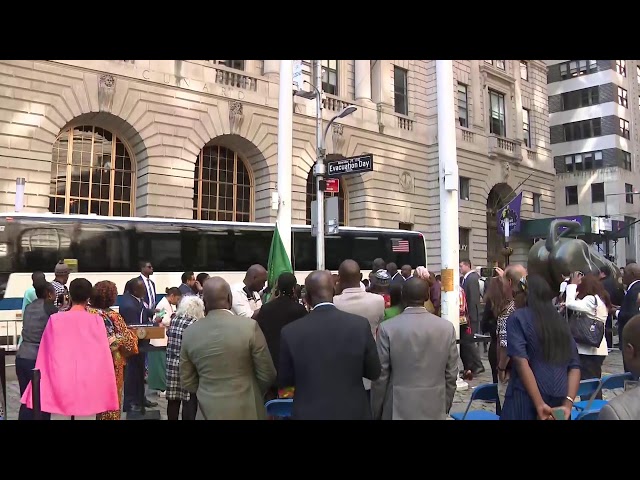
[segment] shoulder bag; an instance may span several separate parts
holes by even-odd
[[[605,333],[605,323],[594,318],[590,318],[583,312],[572,311],[568,319],[569,324],[572,336],[577,344],[584,345],[596,348],[600,346]],[[594,315],[597,311],[598,299],[594,296],[596,304]]]

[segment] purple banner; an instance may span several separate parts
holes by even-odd
[[[498,233],[504,235],[505,231],[505,225],[506,221],[509,221],[509,235],[519,232],[521,227],[521,206],[523,193],[520,193],[504,207],[498,211],[497,215],[498,225]]]

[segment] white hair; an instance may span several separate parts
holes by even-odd
[[[177,309],[176,315],[191,317],[196,319],[200,319],[205,316],[204,309],[204,304],[202,300],[198,296],[194,295],[186,295],[182,297]]]

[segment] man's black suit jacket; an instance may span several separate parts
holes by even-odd
[[[284,327],[290,323],[303,317],[307,314],[306,309],[297,301],[289,297],[283,295],[262,305],[256,319],[265,337],[274,364],[276,368],[279,364],[280,342],[281,332]]]
[[[372,418],[370,403],[361,378],[376,380],[381,373],[381,365],[368,320],[363,317],[341,311],[331,304],[325,304],[317,307],[306,316],[284,327],[281,336],[281,347],[278,374],[278,383],[281,388],[291,386],[295,387],[292,418],[310,420],[363,420]]]
[[[147,324],[154,315],[154,310],[146,308],[141,300],[140,300],[128,293],[125,293],[121,298],[119,305],[119,313],[123,318],[127,325],[141,325],[141,311],[142,313],[142,322]],[[139,340],[138,345],[140,350],[147,350],[149,345],[149,340]]]
[[[468,308],[468,312],[471,325],[474,330],[473,333],[480,333],[475,330],[479,327],[480,313],[480,297],[479,276],[477,272],[472,271],[463,282],[463,287],[465,294]]]
[[[640,314],[640,310],[638,304],[638,296],[640,293],[640,281],[634,284],[627,292],[624,297],[621,307],[618,314],[618,333],[620,341],[620,349],[623,349],[623,340],[622,335],[624,327],[629,320],[636,315]]]

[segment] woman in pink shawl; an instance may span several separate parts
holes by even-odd
[[[88,280],[80,278],[72,281],[69,287],[69,293],[72,305],[69,310],[51,315],[43,334],[35,366],[41,373],[40,391],[42,411],[49,412],[54,416],[94,419],[97,413],[119,409],[119,404],[113,362],[103,319],[100,315],[87,312],[86,308],[92,293],[92,285]],[[30,382],[21,400],[28,408],[32,408],[32,386]]]

